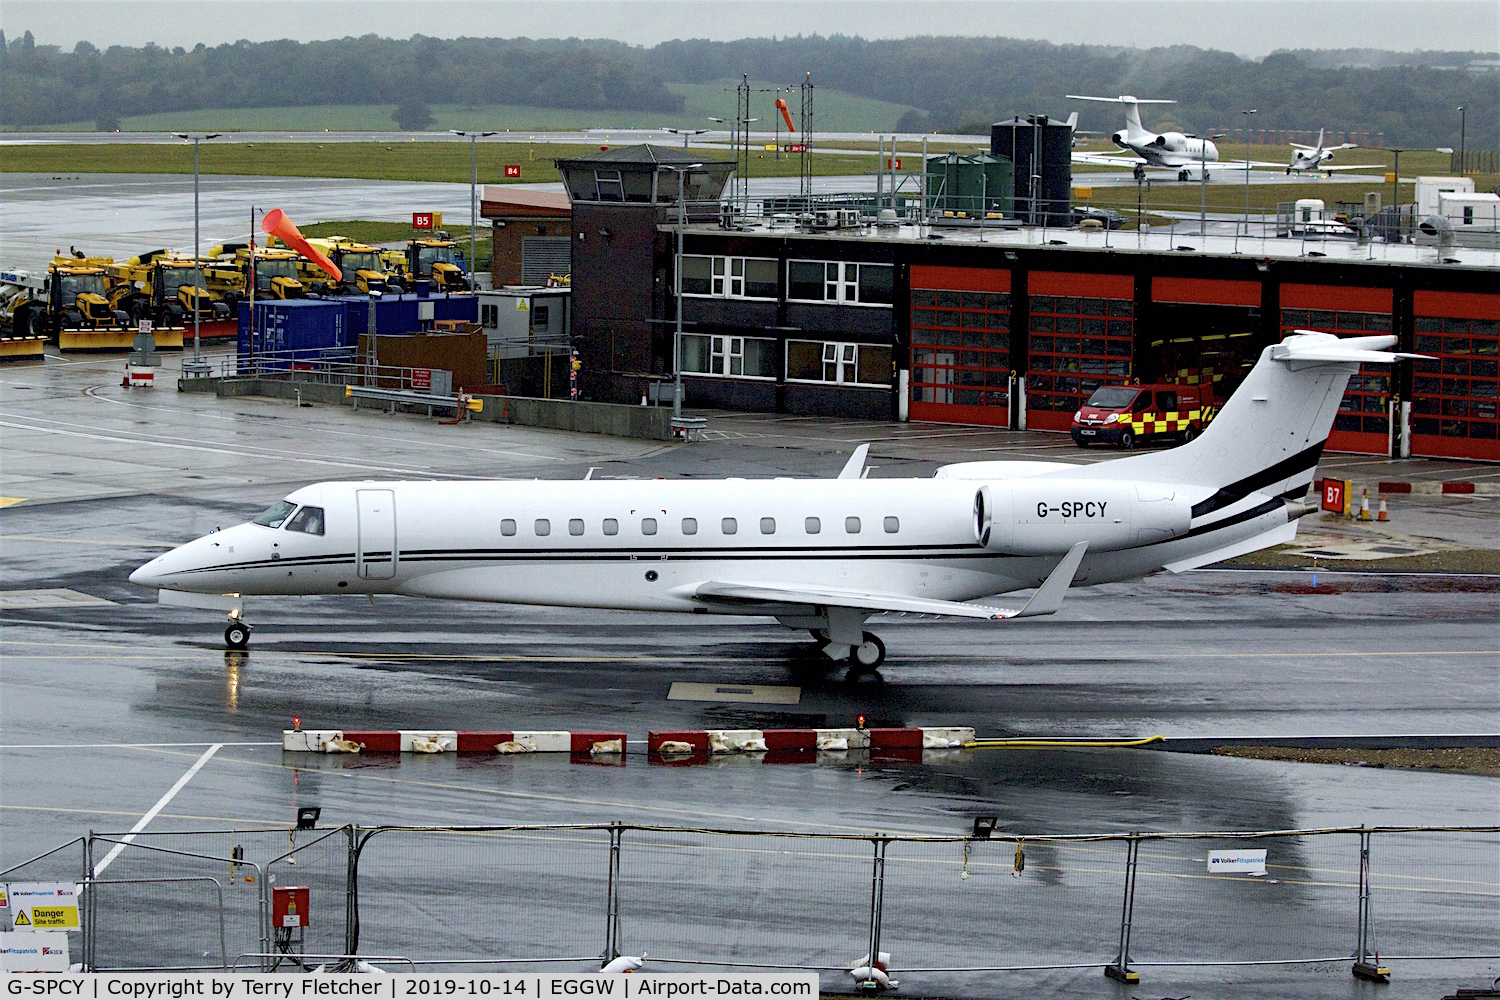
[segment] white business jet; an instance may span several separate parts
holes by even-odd
[[[885,644],[863,626],[870,617],[889,613],[1002,621],[1056,612],[1069,586],[1136,579],[1165,569],[1175,573],[1292,540],[1297,519],[1315,508],[1302,504],[1349,378],[1364,364],[1390,363],[1393,336],[1339,340],[1328,334],[1303,331],[1265,349],[1248,377],[1201,436],[1182,447],[1083,466],[1048,462],[976,462],[945,466],[929,479],[864,479],[862,445],[837,479],[323,482],[299,489],[252,521],[190,541],[137,569],[130,581],[161,590],[161,602],[194,605],[196,595],[223,595],[232,611],[225,642],[242,649],[250,635],[238,602],[249,595],[383,594],[568,607],[771,616],[790,628],[811,630],[828,656],[871,669],[885,660]],[[1026,601],[993,600],[993,595],[1037,587]]]
[[[1158,134],[1142,126],[1139,109],[1140,104],[1176,104],[1175,100],[1147,100],[1128,95],[1113,97],[1099,97],[1068,94],[1068,99],[1119,104],[1125,107],[1126,128],[1111,134],[1112,141],[1129,153],[1073,153],[1073,162],[1097,165],[1119,166],[1137,164],[1144,166],[1175,169],[1179,180],[1199,179],[1199,174],[1205,172],[1206,165],[1219,163],[1219,151],[1211,140],[1173,131]]]
[[[1299,174],[1306,172],[1323,172],[1330,175],[1334,170],[1384,170],[1383,165],[1375,164],[1360,164],[1333,166],[1327,165],[1327,161],[1333,159],[1336,151],[1345,149],[1358,148],[1356,143],[1344,143],[1333,146],[1323,146],[1325,130],[1320,128],[1316,145],[1310,146],[1291,142],[1293,153],[1290,163],[1286,165],[1285,172],[1288,176],[1295,172]]]

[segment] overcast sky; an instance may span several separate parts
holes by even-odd
[[[854,34],[869,38],[966,34],[1043,39],[1055,42],[1149,46],[1187,44],[1259,57],[1277,49],[1370,47],[1397,50],[1493,50],[1500,47],[1500,3],[1495,0],[524,0],[40,0],[4,0],[2,27],[11,39],[30,29],[39,43],[71,48],[82,39],[104,48],[111,44],[183,46],[289,38],[303,41],[375,33],[383,36],[602,37],[648,45],[674,38],[729,39],[802,34]]]

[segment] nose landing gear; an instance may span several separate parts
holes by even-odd
[[[224,632],[224,640],[227,647],[232,650],[245,650],[248,646],[251,628],[248,624],[236,618],[230,621]]]

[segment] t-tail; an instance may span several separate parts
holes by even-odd
[[[1306,495],[1349,379],[1364,364],[1386,364],[1416,355],[1388,352],[1396,342],[1393,336],[1340,339],[1324,332],[1298,331],[1280,343],[1264,348],[1254,368],[1199,437],[1179,447],[1055,473],[1073,479],[1127,479],[1208,487],[1217,491],[1192,507],[1194,519],[1256,494],[1292,500]]]

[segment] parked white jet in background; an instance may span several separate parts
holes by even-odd
[[[1336,170],[1384,170],[1383,165],[1375,164],[1359,164],[1335,166],[1326,165],[1328,161],[1334,158],[1335,151],[1359,147],[1354,143],[1344,143],[1334,146],[1323,146],[1325,130],[1320,129],[1316,145],[1311,146],[1295,143],[1290,144],[1294,151],[1290,162],[1285,169],[1286,174],[1309,172],[1319,172],[1330,173]]]
[[[883,641],[863,628],[869,617],[889,613],[1004,620],[1056,612],[1069,585],[1132,580],[1166,569],[1175,573],[1292,540],[1298,519],[1316,508],[1302,503],[1349,378],[1363,365],[1393,362],[1391,335],[1340,341],[1328,333],[1300,332],[1264,349],[1256,366],[1200,437],[1178,448],[1083,466],[1049,462],[977,462],[946,466],[929,479],[863,479],[864,445],[835,480],[744,480],[323,482],[299,489],[251,522],[209,534],[154,559],[130,575],[131,582],[161,590],[162,603],[195,604],[190,594],[230,595],[229,646],[243,648],[250,634],[237,605],[244,595],[380,594],[590,608],[772,616],[790,628],[811,630],[829,657],[875,668],[886,658]],[[1036,595],[1008,607],[985,598],[1034,586]]]
[[[1112,142],[1135,155],[1116,153],[1073,153],[1073,161],[1087,164],[1116,166],[1140,164],[1152,167],[1177,169],[1179,180],[1197,179],[1207,164],[1216,164],[1219,160],[1219,152],[1213,141],[1175,131],[1156,133],[1143,128],[1139,110],[1140,104],[1176,104],[1176,100],[1147,100],[1128,95],[1113,97],[1098,97],[1068,94],[1069,99],[1119,104],[1125,107],[1126,128],[1111,134]]]

